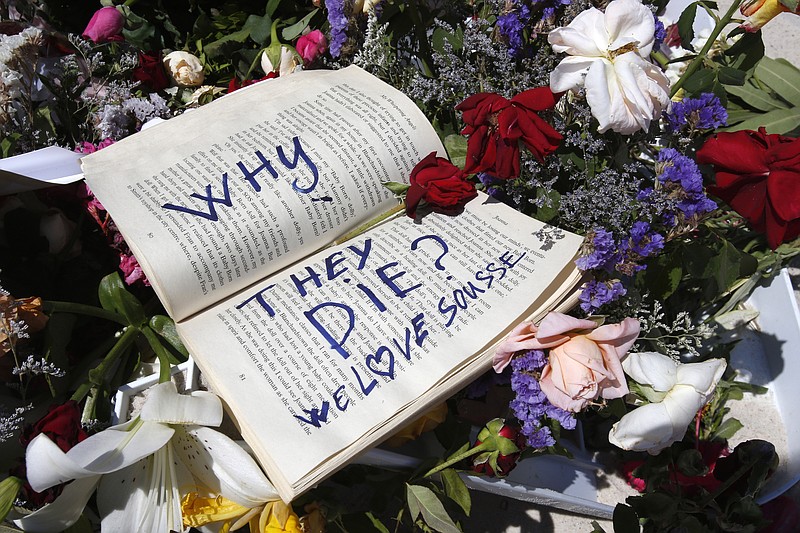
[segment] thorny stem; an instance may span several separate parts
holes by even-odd
[[[422,476],[423,478],[428,477],[441,471],[467,458],[482,452],[486,451],[490,448],[488,443],[481,443],[481,444],[470,449],[454,457],[452,457],[443,463],[438,465],[430,470]]]

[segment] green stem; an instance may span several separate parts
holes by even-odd
[[[170,381],[171,377],[171,364],[169,360],[168,355],[153,331],[149,326],[145,326],[141,330],[153,350],[158,358],[159,364],[159,383],[164,383]]]
[[[422,476],[423,478],[428,477],[441,471],[469,457],[488,450],[489,446],[489,442],[485,442],[468,450],[454,457],[449,458],[447,461],[438,465]]]
[[[719,20],[702,49],[695,59],[690,63],[686,70],[671,90],[670,97],[674,96],[691,76],[700,68],[717,38],[724,28],[731,20],[735,12],[741,4],[742,0],[734,0],[730,7],[723,17]]]
[[[100,318],[116,322],[124,326],[128,326],[128,321],[120,314],[98,307],[78,303],[47,300],[43,304],[44,310],[49,314],[56,312],[78,314]]]
[[[93,387],[101,385],[105,380],[106,374],[112,366],[115,361],[122,355],[135,340],[141,330],[134,326],[128,326],[112,348],[109,351],[104,358],[95,368],[91,370],[89,379],[76,390],[71,399],[80,402]]]

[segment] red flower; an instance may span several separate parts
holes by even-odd
[[[272,79],[278,77],[278,72],[270,72],[265,76],[256,80],[244,80],[240,83],[235,76],[229,83],[228,88],[228,93],[264,80]]]
[[[312,64],[322,55],[327,51],[328,43],[324,33],[317,29],[312,31],[307,34],[300,37],[297,42],[296,47],[297,52],[302,58],[305,64]]]
[[[501,437],[512,442],[517,449],[515,452],[503,454],[500,449],[494,449],[477,455],[472,461],[472,471],[492,477],[503,477],[508,475],[515,467],[522,451],[526,448],[526,438],[520,431],[520,426],[516,421],[502,422],[499,418],[489,422],[480,432],[474,446],[480,446],[485,441],[494,442],[492,448],[498,448],[503,445],[496,437]]]
[[[24,428],[19,440],[22,445],[26,446],[37,436],[43,433],[65,453],[88,436],[81,426],[81,410],[79,404],[72,399],[63,404],[51,406],[47,414],[35,423]],[[22,496],[32,507],[37,508],[55,500],[61,492],[63,485],[54,486],[39,493],[33,490],[26,481],[22,487]],[[14,468],[12,474],[25,479],[26,471],[24,461]]]
[[[406,212],[410,217],[415,218],[418,205],[422,200],[432,208],[449,213],[457,212],[467,202],[477,196],[474,184],[466,180],[464,172],[444,158],[437,157],[435,151],[431,153],[418,163],[411,172],[410,179],[411,184],[406,196]]]
[[[458,105],[455,109],[462,111],[466,126],[461,133],[469,136],[468,142],[467,159],[464,171],[468,173],[487,172],[500,179],[510,179],[518,177],[520,172],[520,141],[540,160],[555,151],[563,136],[534,112],[554,108],[557,98],[548,87],[540,87],[520,93],[510,100],[493,93],[479,93],[469,97]]]
[[[756,231],[765,233],[769,246],[775,250],[780,244],[800,235],[800,139],[767,133],[763,127],[756,131],[741,131],[730,133],[720,133],[709,139],[697,153],[698,164],[712,164],[716,175],[716,187],[709,187],[709,191],[725,201],[751,224]]]
[[[628,485],[641,493],[645,492],[646,488],[646,481],[643,479],[635,476],[634,472],[638,467],[644,464],[644,461],[640,460],[633,460],[622,463],[621,467],[624,478]]]
[[[169,87],[170,81],[163,64],[163,54],[159,51],[154,52],[139,52],[138,57],[139,64],[133,71],[133,78],[147,86],[154,91],[158,91]]]
[[[102,43],[112,41],[121,41],[124,39],[120,34],[124,26],[125,21],[123,16],[114,6],[105,6],[98,10],[94,13],[81,36],[91,40],[96,43]]]

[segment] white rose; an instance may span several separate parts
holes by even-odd
[[[648,398],[653,402],[637,408],[627,414],[613,426],[609,434],[609,442],[625,450],[642,451],[655,455],[673,443],[682,439],[696,414],[710,399],[726,367],[726,362],[721,359],[712,359],[699,363],[680,364],[667,356],[652,352],[630,353],[622,363],[624,372],[637,382],[650,388]]]
[[[271,47],[264,50],[261,56],[261,66],[264,73],[268,74],[271,72],[278,72],[279,76],[285,76],[292,73],[302,65],[302,59],[293,47],[282,45],[280,49],[279,65],[276,67],[270,57],[270,51]]]
[[[587,101],[594,117],[598,120],[600,133],[609,129],[628,135],[642,129],[647,130],[651,121],[657,119],[669,102],[669,81],[659,68],[649,62],[648,57],[654,43],[655,21],[651,11],[638,0],[613,0],[604,12],[592,7],[582,12],[567,26],[555,29],[547,37],[555,52],[564,52],[568,54],[550,74],[550,87],[556,93],[585,87]]]
[[[164,67],[171,76],[174,84],[180,87],[193,87],[201,85],[204,80],[204,71],[203,66],[197,57],[187,52],[181,51],[174,51],[165,56],[163,60]]]

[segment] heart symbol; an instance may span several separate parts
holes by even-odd
[[[388,377],[394,380],[394,368],[395,358],[391,350],[385,346],[380,346],[376,351],[374,355],[368,355],[366,359],[366,366],[375,374]],[[381,370],[374,366],[382,363],[383,355],[388,352],[388,370]]]

